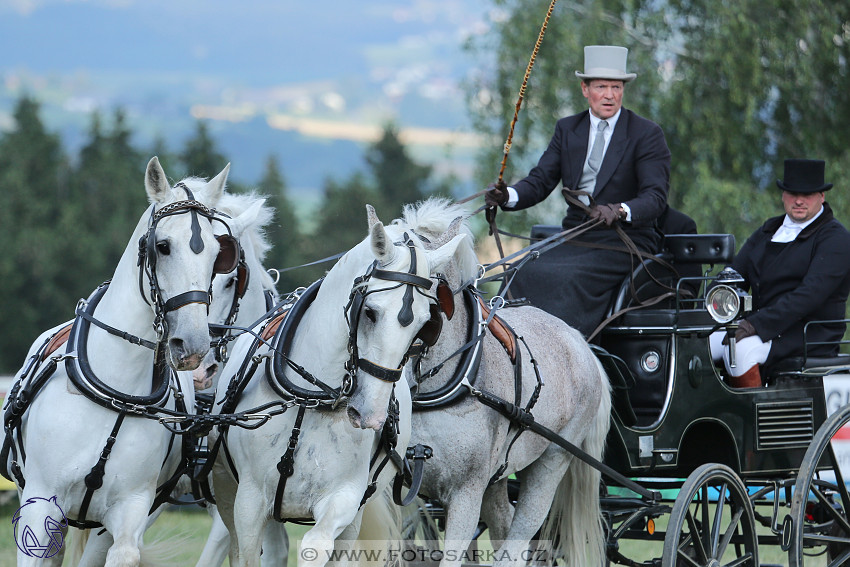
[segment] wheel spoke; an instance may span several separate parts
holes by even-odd
[[[701,536],[700,538],[701,531],[693,515],[690,510],[688,510],[686,520],[687,518],[688,527],[690,531],[690,536],[692,547],[696,551],[698,558],[702,563],[695,563],[695,565],[704,564],[708,561],[708,557]]]
[[[842,501],[844,510],[850,509],[850,497],[839,466],[837,465],[838,461],[835,455],[832,443],[827,443],[827,450],[832,463],[833,463],[832,470],[836,478],[836,486]]]
[[[848,548],[837,557],[833,559],[828,563],[827,567],[837,567],[848,564],[848,558],[850,558],[850,548]]]
[[[850,524],[845,516],[841,512],[842,510],[835,508],[832,501],[818,488],[813,485],[811,490],[819,501],[823,504],[823,506],[832,519],[839,525],[844,533],[850,534]]]
[[[725,482],[720,484],[718,488],[719,492],[715,508],[715,516],[711,527],[710,542],[709,541],[710,549],[714,552],[713,557],[719,559],[722,555],[718,550],[719,540],[724,507],[726,505],[727,485]]]
[[[721,558],[725,552],[740,523],[740,520],[744,512],[743,507],[738,507],[736,511],[732,516],[728,527],[723,536],[722,540],[718,543],[717,552],[717,558]]]

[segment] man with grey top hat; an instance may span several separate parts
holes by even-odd
[[[836,220],[824,194],[834,186],[824,181],[825,161],[809,159],[787,159],[784,163],[784,178],[776,182],[781,191],[785,214],[767,220],[743,245],[733,261],[732,268],[742,275],[753,297],[753,311],[742,320],[736,334],[735,368],[730,366],[730,355],[724,331],[711,335],[712,355],[717,360],[724,359],[730,385],[734,387],[758,387],[762,385],[761,364],[768,368],[781,359],[804,355],[804,326],[811,321],[836,321],[832,323],[810,324],[806,332],[808,344],[805,354],[809,357],[831,357],[836,355],[846,327],[843,322],[850,282],[850,233]]]
[[[548,251],[536,261],[525,264],[513,280],[510,289],[513,297],[526,297],[535,305],[559,317],[588,337],[606,316],[613,294],[631,271],[632,263],[613,225],[621,226],[640,251],[658,253],[661,235],[656,226],[658,218],[666,210],[670,168],[670,153],[662,130],[657,124],[622,107],[624,87],[637,76],[626,71],[628,49],[617,46],[586,46],[584,72],[575,71],[589,106],[588,110],[558,120],[551,141],[537,164],[525,178],[510,185],[496,184],[484,196],[488,207],[500,206],[505,211],[525,209],[543,201],[559,184],[579,202],[570,204],[561,225],[566,229],[600,218],[599,228],[582,234],[583,247],[566,243]]]

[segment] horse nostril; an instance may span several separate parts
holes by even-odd
[[[354,427],[361,428],[361,417],[358,411],[352,407],[350,405],[347,409],[347,414],[350,421]]]
[[[185,356],[185,345],[183,340],[179,338],[170,338],[169,341],[169,349],[172,354],[172,357],[176,360],[182,360]]]

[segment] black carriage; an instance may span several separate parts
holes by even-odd
[[[781,546],[792,566],[850,564],[850,501],[832,441],[850,419],[850,406],[828,417],[822,378],[850,370],[850,356],[792,359],[764,369],[767,384],[762,388],[730,388],[724,379],[724,369],[711,360],[708,336],[718,329],[734,330],[746,307],[747,296],[728,284],[705,298],[706,276],[674,277],[671,267],[682,273],[699,273],[703,267],[721,266],[731,262],[735,247],[733,235],[667,235],[661,264],[647,259],[622,286],[611,308],[613,319],[596,338],[595,350],[611,380],[613,400],[612,424],[607,443],[601,500],[607,531],[608,563],[634,566],[719,565],[758,565],[759,545]],[[621,548],[621,540],[663,541],[663,551],[659,557],[630,557]],[[538,241],[561,231],[559,226],[536,226],[531,234]],[[729,301],[715,310],[721,290]],[[663,296],[667,297],[648,306],[637,305]]]

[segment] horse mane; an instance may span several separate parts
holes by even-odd
[[[262,262],[272,246],[265,232],[265,227],[269,226],[274,217],[274,209],[265,200],[254,222],[249,226],[243,227],[245,231],[239,238],[247,237],[251,240],[258,259]],[[264,199],[264,196],[252,192],[245,194],[238,194],[224,193],[216,208],[218,210],[234,218],[241,214],[260,199]]]
[[[433,197],[412,205],[404,205],[402,218],[395,220],[393,224],[403,224],[408,226],[416,233],[433,241],[446,232],[453,221],[459,217],[464,219],[459,232],[468,236],[456,250],[455,259],[462,280],[467,280],[474,277],[478,274],[479,261],[474,248],[474,237],[467,221],[471,213],[468,208],[463,204],[453,202],[449,199],[440,197]]]

